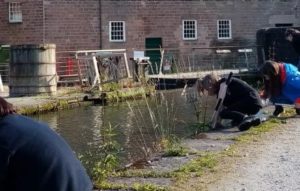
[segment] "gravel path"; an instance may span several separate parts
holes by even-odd
[[[224,174],[221,178],[207,187],[211,191],[291,191],[300,190],[300,118],[287,119],[287,124],[283,124],[281,128],[277,131],[270,133],[264,141],[260,142],[252,143],[250,147],[241,152],[242,158],[235,163],[230,170]]]

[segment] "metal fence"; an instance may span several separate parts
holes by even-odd
[[[56,68],[58,79],[58,83],[63,85],[67,85],[71,84],[72,85],[75,83],[80,83],[79,77],[79,73],[80,65],[78,68],[77,62],[75,56],[75,51],[65,51],[63,52],[57,52],[56,55]]]
[[[131,77],[129,69],[127,57],[125,49],[116,49],[114,50],[82,50],[71,52],[57,52],[57,74],[59,78],[59,84],[78,83],[85,86],[94,86],[100,83],[105,83],[114,81],[116,82],[121,79]]]
[[[222,47],[203,48],[177,49],[156,49],[161,52],[159,59],[161,61],[152,62],[148,68],[148,72],[153,74],[164,73],[181,73],[201,71],[227,69],[244,69],[253,70],[257,69],[258,58],[257,55],[264,55],[263,48],[255,46],[224,46]],[[131,77],[132,71],[132,67],[125,50],[115,50],[72,51],[56,52],[57,69],[57,74],[59,78],[58,83],[61,85],[75,84],[86,85],[91,85],[90,73],[93,68],[93,56],[95,56],[97,60],[97,64],[100,79],[102,83],[113,81],[124,78]],[[8,84],[9,80],[9,63],[0,63],[0,72],[3,83]]]
[[[0,71],[1,79],[3,83],[4,84],[8,84],[9,80],[9,63],[5,62],[6,63],[0,63]]]
[[[253,70],[257,69],[257,51],[262,51],[262,48],[256,46],[246,47],[233,46],[227,47],[199,48],[185,49],[181,50],[175,49],[168,49],[160,50],[162,59],[160,63],[156,62],[152,63],[152,67],[150,67],[150,72],[154,74],[163,73],[177,73],[192,72],[212,70],[231,69],[244,69]]]

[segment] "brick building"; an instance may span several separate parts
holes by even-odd
[[[2,0],[0,3],[0,9],[2,10],[0,14],[0,44],[29,44],[52,43],[56,44],[58,50],[63,50],[92,49],[99,48],[100,44],[99,15],[99,0],[86,0],[82,1],[78,0],[74,1],[66,0],[12,0]]]
[[[0,5],[0,44],[28,44],[53,43],[57,45],[57,51],[69,51],[87,49],[103,49],[126,48],[130,55],[133,49],[155,48],[160,45],[165,48],[175,48],[183,51],[194,47],[239,46],[256,45],[256,31],[261,28],[271,27],[294,26],[300,26],[300,4],[298,0],[172,0],[1,0]]]
[[[59,50],[96,49],[125,48],[130,49],[135,48],[140,49],[145,48],[146,38],[161,38],[163,47],[177,48],[193,46],[207,47],[211,46],[224,45],[254,44],[256,31],[261,28],[280,26],[298,26],[300,22],[300,13],[298,0],[209,0],[104,0],[1,0],[0,5],[0,44],[56,43]]]

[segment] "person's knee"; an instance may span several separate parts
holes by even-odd
[[[254,104],[247,107],[245,105],[243,108],[243,113],[247,115],[256,115],[262,108],[262,106],[257,104],[258,105]]]

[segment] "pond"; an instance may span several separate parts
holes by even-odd
[[[139,100],[135,100],[128,102],[123,102],[118,104],[105,106],[97,105],[87,107],[83,107],[67,110],[33,116],[36,119],[47,123],[67,141],[78,155],[82,155],[90,160],[97,160],[97,157],[102,157],[99,148],[103,142],[103,132],[110,127],[113,129],[114,137],[115,141],[120,145],[122,149],[119,155],[121,164],[126,164],[144,157],[147,152],[153,150],[158,139],[164,134],[174,134],[179,137],[183,138],[191,133],[189,126],[197,122],[194,106],[187,102],[186,97],[181,95],[181,89],[179,90],[171,90],[158,92],[157,95],[150,98]]]

